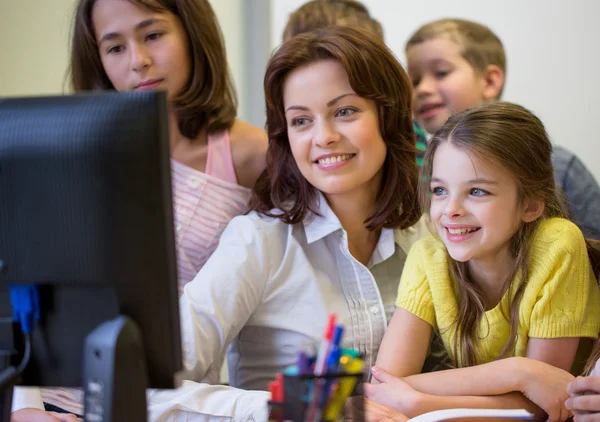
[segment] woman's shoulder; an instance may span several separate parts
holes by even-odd
[[[231,147],[232,157],[239,184],[250,188],[254,186],[255,182],[266,167],[266,152],[268,144],[267,136],[264,130],[245,122],[236,119],[229,131],[229,136]]]
[[[240,247],[249,252],[252,256],[268,261],[271,266],[277,267],[287,260],[298,258],[298,251],[306,247],[305,236],[300,224],[288,224],[275,217],[268,216],[252,210],[247,214],[234,217],[229,223],[220,238],[219,245],[228,245],[234,247]],[[273,210],[275,216],[278,210]],[[228,251],[236,248],[227,248]]]
[[[239,215],[235,217],[228,223],[227,227],[222,236],[223,237],[249,241],[258,237],[272,240],[281,239],[288,236],[291,233],[292,225],[285,223],[275,216],[268,216],[256,211],[252,211],[243,215]],[[277,210],[272,210],[273,215],[277,215]]]

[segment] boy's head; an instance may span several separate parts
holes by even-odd
[[[427,24],[418,29],[406,43],[406,52],[409,75],[413,83],[413,110],[416,120],[430,133],[437,131],[451,115],[482,103],[499,99],[502,93],[506,69],[506,59],[503,46],[499,38],[486,26],[470,21],[458,19],[442,19]]]
[[[298,34],[307,32],[333,25],[352,26],[359,26],[373,33],[383,40],[383,32],[382,27],[378,21],[371,17],[367,8],[360,2],[353,0],[311,0],[303,5],[291,14],[284,30],[283,37],[284,42]]]

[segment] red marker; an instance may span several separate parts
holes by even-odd
[[[314,375],[320,376],[324,374],[326,370],[327,359],[331,345],[332,341],[333,335],[336,319],[336,313],[331,313],[329,319],[328,324],[322,341],[319,348],[315,365],[314,370]]]

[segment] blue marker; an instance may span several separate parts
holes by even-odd
[[[327,361],[327,373],[334,373],[338,371],[339,360],[340,356],[340,344],[344,329],[342,325],[336,325],[334,330],[332,343],[329,355]]]
[[[329,355],[326,362],[328,375],[337,373],[339,368],[340,348],[341,339],[343,334],[343,326],[336,324],[332,338],[332,342]],[[332,379],[325,380],[323,391],[319,399],[318,410],[319,421],[320,419],[324,408],[329,400],[332,385],[335,381]]]

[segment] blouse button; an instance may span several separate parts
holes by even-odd
[[[200,185],[200,180],[196,178],[192,178],[190,181],[191,186],[194,188],[198,188]]]

